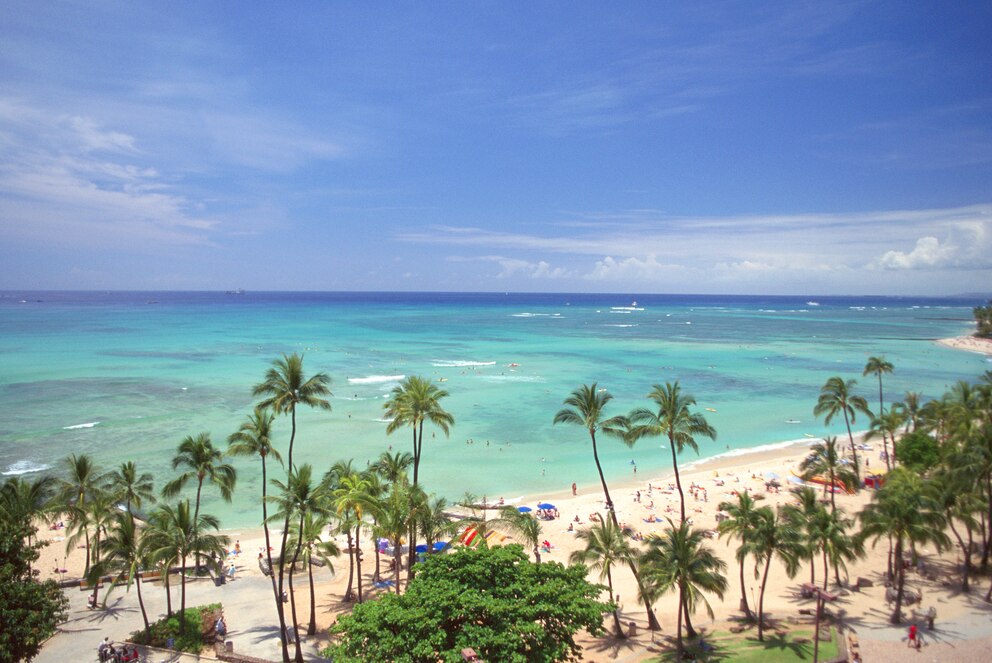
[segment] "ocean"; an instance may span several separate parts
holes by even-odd
[[[174,475],[169,462],[183,437],[207,431],[219,447],[253,409],[252,388],[281,353],[302,352],[307,374],[323,371],[332,377],[332,412],[300,411],[295,459],[312,464],[320,475],[335,461],[353,459],[358,469],[387,449],[411,451],[408,429],[386,436],[382,404],[403,375],[428,375],[451,394],[443,403],[457,420],[448,439],[428,426],[420,478],[428,490],[456,499],[467,491],[492,499],[537,495],[597,481],[587,433],[578,427],[551,425],[567,394],[581,384],[595,382],[614,396],[608,416],[650,404],[645,397],[655,383],[679,380],[718,433],[717,441],[700,440],[700,459],[843,431],[843,421],[828,427],[811,415],[820,386],[833,374],[858,380],[857,392],[877,408],[877,381],[860,374],[869,355],[885,355],[896,370],[883,379],[888,403],[911,389],[936,398],[958,379],[973,381],[992,366],[985,356],[940,347],[932,340],[971,332],[974,300],[860,297],[684,296],[675,295],[382,293],[0,292],[0,474],[7,476],[53,471],[69,453],[89,453],[108,471],[128,459],[155,476],[158,488]],[[227,504],[206,487],[203,509],[220,517],[225,529],[259,525],[260,470],[257,461],[236,459],[239,479],[233,503]],[[670,452],[657,440],[642,440],[632,449],[613,439],[600,440],[600,455],[609,481],[629,480],[635,466],[643,479],[670,468]],[[277,437],[284,451],[290,427],[286,417],[277,420]],[[679,462],[688,464],[698,458],[688,451]],[[859,416],[854,429],[865,429],[869,422]]]

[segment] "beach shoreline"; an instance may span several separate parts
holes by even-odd
[[[937,343],[949,348],[982,354],[988,356],[992,356],[992,339],[986,339],[968,335],[948,338],[938,339]]]

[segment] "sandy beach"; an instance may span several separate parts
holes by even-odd
[[[992,339],[987,339],[970,336],[960,336],[951,338],[939,339],[937,342],[942,345],[955,349],[978,353],[992,356]]]
[[[686,493],[687,513],[695,527],[715,531],[719,503],[736,499],[736,492],[749,491],[760,503],[775,506],[790,502],[790,477],[815,441],[811,439],[746,453],[736,453],[693,463],[691,455],[682,455],[682,483]],[[987,605],[981,601],[988,580],[979,577],[969,595],[960,594],[956,570],[961,558],[954,548],[941,554],[930,548],[921,550],[924,573],[910,572],[906,587],[923,594],[922,605],[907,607],[906,614],[912,616],[914,607],[921,615],[932,606],[938,610],[938,624],[926,650],[927,660],[960,660],[965,647],[977,646],[992,634]],[[885,661],[903,657],[902,649],[889,646],[905,639],[905,627],[889,628],[883,573],[886,566],[886,544],[881,542],[863,559],[851,564],[842,579],[868,578],[874,585],[860,590],[839,589],[839,599],[827,610],[841,617],[859,633],[866,660]],[[635,602],[636,586],[629,570],[621,569],[614,572],[615,592],[622,607],[622,621],[636,623],[640,635],[623,642],[583,636],[587,660],[644,660],[656,655],[663,638],[673,634],[676,610],[675,595],[662,596],[655,608],[664,629],[655,635],[646,630],[646,611]],[[678,496],[672,475],[642,476],[632,469],[628,477],[608,477],[619,520],[644,537],[663,532],[667,518],[678,519]],[[600,485],[579,485],[574,496],[565,476],[559,492],[524,497],[502,496],[508,504],[535,506],[540,500],[554,503],[561,518],[542,522],[544,538],[552,544],[551,550],[542,554],[543,560],[566,562],[579,543],[573,531],[588,527],[592,514],[606,514]],[[765,600],[765,612],[776,621],[798,616],[801,609],[813,607],[813,600],[800,597],[799,586],[810,579],[808,565],[790,580],[781,564],[773,563]],[[729,588],[723,599],[709,597],[716,616],[712,621],[700,611],[693,618],[697,628],[726,631],[737,613],[740,595],[734,542],[713,538],[709,544],[726,563]],[[326,629],[348,605],[340,601],[347,582],[348,559],[343,557],[335,561],[336,576],[325,569],[317,573],[318,625]],[[38,535],[54,543],[43,551],[39,565],[43,577],[68,578],[81,574],[83,549],[64,550],[64,530],[43,530]],[[257,556],[264,548],[263,532],[248,529],[224,532],[240,545],[241,555],[231,555],[237,576],[266,589],[267,585],[257,566]],[[854,516],[872,497],[870,489],[855,495],[837,495],[837,506]],[[364,581],[369,596],[375,594],[371,579],[375,568],[372,543],[366,539],[361,547],[366,551]],[[305,579],[297,578],[299,621],[305,624],[309,618]],[[759,585],[750,564],[745,571],[750,603],[756,605]],[[252,609],[252,619],[275,620],[274,609],[264,601]],[[859,455],[869,468],[882,465],[879,455],[880,445]],[[766,481],[776,476],[783,488],[769,492]],[[229,614],[229,624],[246,620],[246,615]],[[496,543],[513,541],[496,535]],[[67,569],[63,574],[53,572],[55,568]]]

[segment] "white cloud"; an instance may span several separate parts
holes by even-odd
[[[956,247],[946,244],[942,246],[940,242],[936,237],[928,236],[919,239],[911,252],[907,253],[899,251],[888,251],[870,265],[875,268],[898,270],[939,267],[945,265],[952,264],[957,251]]]

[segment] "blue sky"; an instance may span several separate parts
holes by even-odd
[[[29,2],[7,0],[0,28],[0,288],[563,291],[810,294],[950,294],[990,290],[992,276],[992,5],[982,2],[494,3],[231,3]]]

